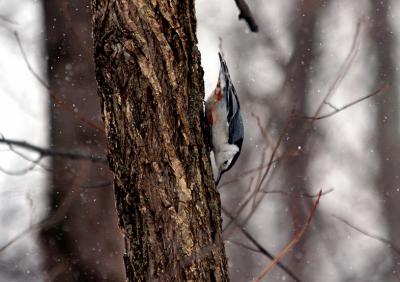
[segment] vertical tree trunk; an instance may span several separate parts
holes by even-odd
[[[56,158],[52,160],[51,186],[49,190],[50,216],[52,224],[46,224],[40,234],[45,261],[44,266],[48,281],[100,281],[109,279],[111,281],[123,281],[124,277],[121,255],[123,247],[123,241],[117,226],[117,217],[111,184],[95,189],[84,189],[83,186],[94,186],[112,181],[112,176],[106,165]],[[43,0],[46,31],[46,44],[48,52],[48,70],[50,91],[53,98],[50,109],[51,123],[51,143],[54,149],[88,150],[103,156],[106,147],[104,135],[101,131],[89,126],[76,117],[76,113],[95,124],[101,124],[101,114],[97,104],[99,99],[96,93],[96,83],[94,77],[94,66],[92,58],[92,42],[90,38],[90,1],[73,0],[67,1]]]
[[[398,190],[400,186],[399,172],[400,168],[399,117],[399,109],[398,86],[395,73],[396,61],[394,43],[395,38],[390,22],[390,1],[371,1],[371,7],[373,23],[371,32],[371,36],[374,41],[377,55],[376,76],[376,82],[379,87],[385,83],[389,83],[393,85],[391,91],[377,98],[377,144],[380,161],[379,159],[380,170],[376,185],[379,193],[383,199],[383,204],[388,225],[389,236],[394,245],[400,246],[400,230],[399,221],[400,209],[399,205],[400,201],[400,194]],[[392,251],[392,264],[386,264],[388,267],[384,281],[398,281],[400,278],[400,256]]]
[[[221,235],[220,199],[214,184],[201,126],[204,93],[199,53],[196,46],[194,0],[160,0],[92,0],[96,74],[108,141],[110,166],[114,174],[114,186],[120,225],[125,236],[126,252],[124,257],[128,281],[158,280],[163,281],[228,281],[223,241]]]
[[[298,2],[296,27],[294,40],[295,44],[293,55],[287,67],[287,81],[291,96],[290,101],[295,104],[297,112],[306,114],[307,104],[308,82],[313,74],[310,72],[314,58],[315,33],[315,26],[321,9],[322,1],[307,1]],[[309,206],[305,200],[299,199],[296,194],[306,193],[309,179],[308,172],[311,150],[309,139],[313,129],[309,130],[303,119],[295,119],[291,123],[283,142],[286,151],[290,153],[297,152],[283,162],[283,168],[285,175],[284,189],[288,191],[293,191],[296,193],[290,193],[288,200],[294,227],[294,233],[298,231],[304,223],[306,219]],[[295,258],[297,253],[306,253],[304,246],[304,239],[295,246],[290,259],[290,266],[293,271],[301,277],[304,270],[304,260]],[[310,206],[313,201],[309,201]]]

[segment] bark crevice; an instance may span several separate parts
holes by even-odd
[[[128,280],[137,281],[160,279],[166,281],[201,280],[224,281],[228,279],[224,249],[221,232],[221,212],[219,194],[214,185],[202,129],[203,104],[204,92],[200,59],[195,32],[196,25],[193,1],[162,1],[92,0],[96,70],[96,74],[108,141],[110,166],[115,176],[114,185],[121,229],[125,235],[126,251],[124,258]]]

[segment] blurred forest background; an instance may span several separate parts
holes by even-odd
[[[238,9],[233,0],[196,0],[199,46],[202,56],[206,93],[210,94],[216,83],[219,69],[217,53],[221,44],[240,99],[245,122],[246,135],[241,156],[233,169],[224,175],[219,186],[224,212],[224,237],[232,281],[252,281],[271,260],[267,252],[276,256],[304,227],[319,190],[323,192],[310,224],[300,241],[263,280],[268,281],[400,281],[400,150],[399,83],[400,1],[347,0],[247,0],[258,27],[258,33],[251,32],[246,22],[238,19]],[[92,52],[90,0],[17,0],[0,1],[0,281],[124,281],[123,241],[119,231],[112,187],[112,176],[107,167],[105,140],[94,75]]]

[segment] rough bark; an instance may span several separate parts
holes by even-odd
[[[105,165],[82,161],[73,161],[56,157],[52,162],[52,169],[48,199],[50,206],[49,217],[40,234],[42,249],[44,257],[44,268],[47,281],[124,281],[122,254],[123,248],[123,241],[118,229],[117,217],[111,184],[95,189],[85,189],[81,186],[94,186],[112,181],[112,175]],[[48,62],[49,90],[52,97],[58,97],[51,100],[50,108],[51,128],[51,146],[55,149],[87,150],[101,155],[105,153],[105,138],[102,132],[82,122],[76,114],[96,124],[101,124],[101,113],[99,109],[94,76],[94,64],[92,58],[92,42],[90,38],[90,2],[77,0],[65,1],[45,0],[44,5]]]
[[[200,55],[196,46],[194,0],[161,0],[92,0],[94,41],[96,74],[108,141],[110,167],[114,174],[114,185],[120,226],[125,236],[126,253],[124,257],[128,281],[158,280],[165,281],[228,281],[225,255],[221,235],[221,216],[219,195],[213,182],[210,165],[201,127],[204,91],[200,63]]]

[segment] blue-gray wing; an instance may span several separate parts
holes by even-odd
[[[240,114],[240,106],[238,96],[231,80],[227,66],[225,60],[219,52],[220,63],[221,61],[220,79],[223,79],[222,89],[226,103],[227,111],[227,121],[229,128],[229,137],[228,144],[236,144],[240,149],[243,141],[244,130],[242,118]]]

